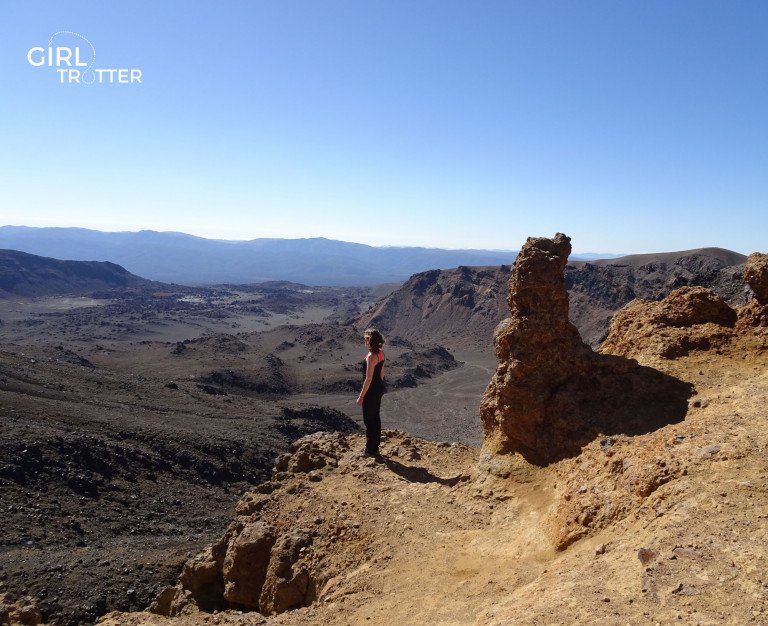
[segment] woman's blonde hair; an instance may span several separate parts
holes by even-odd
[[[364,337],[368,339],[370,348],[372,352],[378,352],[384,344],[384,340],[382,335],[377,329],[373,328],[369,328],[364,331]]]

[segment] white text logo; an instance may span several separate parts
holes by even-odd
[[[37,46],[30,48],[27,53],[27,60],[32,67],[53,68],[58,76],[59,83],[64,84],[142,84],[142,70],[138,68],[94,68],[96,57],[96,51],[94,46],[87,38],[80,34],[72,31],[58,31],[51,36],[46,47]],[[70,42],[83,42],[87,45],[74,45]]]

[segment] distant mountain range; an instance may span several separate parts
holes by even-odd
[[[452,250],[416,247],[377,247],[322,238],[298,239],[257,239],[246,241],[233,241],[208,239],[177,232],[159,232],[148,230],[136,232],[105,232],[79,228],[38,228],[22,226],[1,226],[0,231],[0,247],[58,259],[92,261],[109,261],[120,265],[130,272],[152,280],[189,285],[201,285],[223,283],[253,283],[271,280],[286,280],[313,285],[346,286],[402,282],[415,273],[431,269],[444,269],[462,266],[483,266],[509,264],[516,258],[516,251],[470,250]],[[589,259],[607,255],[586,254],[576,255],[573,259]]]

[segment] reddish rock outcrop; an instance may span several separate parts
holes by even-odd
[[[676,359],[697,351],[728,350],[738,337],[747,334],[757,336],[756,346],[740,346],[739,350],[760,348],[768,329],[768,254],[754,253],[748,257],[744,270],[744,278],[756,296],[743,306],[733,310],[725,300],[708,289],[701,287],[683,287],[672,292],[660,301],[634,300],[614,315],[608,336],[599,348],[601,352],[633,358],[649,358]]]
[[[582,341],[576,328],[568,320],[568,296],[564,281],[564,269],[571,250],[570,239],[560,232],[553,238],[528,238],[513,266],[509,286],[510,317],[499,324],[493,337],[499,364],[482,399],[480,411],[484,429],[484,462],[491,472],[495,464],[488,458],[517,451],[530,461],[541,464],[577,454],[582,446],[601,434],[637,434],[680,419],[685,415],[690,386],[672,377],[617,356],[596,354]]]
[[[276,532],[273,526],[260,520],[256,520],[243,526],[239,533],[230,541],[222,566],[222,574],[225,581],[224,599],[231,603],[244,606],[256,610],[260,605],[260,598],[270,563],[270,555],[276,540]]]
[[[554,238],[528,238],[513,266],[509,286],[508,304],[512,315],[500,323],[494,334],[494,343],[499,365],[482,399],[480,411],[484,429],[484,448],[493,454],[504,454],[516,449],[537,457],[547,457],[548,448],[552,447],[554,432],[548,432],[553,389],[589,367],[590,349],[581,342],[577,329],[568,320],[568,297],[564,282],[564,269],[571,250],[570,238],[559,232]]]
[[[41,613],[34,600],[29,597],[14,597],[10,594],[4,593],[0,593],[0,625],[5,626],[36,626],[41,623]]]
[[[737,326],[740,330],[753,332],[757,335],[762,335],[768,338],[768,306],[759,304],[756,300],[752,300],[744,306],[739,309],[738,321]]]
[[[700,287],[682,287],[672,292],[662,300],[657,302],[635,300],[615,314],[607,337],[599,349],[603,352],[627,357],[654,356],[669,359],[679,358],[692,352],[721,347],[733,337],[737,313],[721,298],[708,289]]]
[[[312,543],[313,535],[312,531],[304,529],[295,529],[283,534],[270,553],[259,605],[261,612],[266,615],[281,613],[285,611],[310,604],[316,598],[316,589],[315,578],[311,572],[305,554]]]
[[[768,254],[755,252],[749,256],[744,268],[744,278],[752,290],[758,303],[762,305],[768,305]]]
[[[319,567],[311,549],[314,544],[322,545],[327,553],[328,545],[338,540],[336,527],[317,526],[317,518],[301,522],[298,518],[307,482],[323,481],[323,473],[337,469],[340,456],[349,450],[348,440],[338,433],[318,433],[295,441],[290,451],[277,459],[273,473],[274,479],[259,485],[240,500],[236,510],[237,516],[222,538],[192,558],[185,564],[177,585],[163,590],[151,608],[152,612],[172,616],[199,611],[209,612],[234,608],[260,612],[269,615],[308,605],[315,600],[319,583],[324,583],[328,577]]]
[[[756,334],[765,335],[768,331],[768,254],[760,253],[753,253],[748,258],[744,268],[744,277],[756,297],[739,310],[738,327],[744,331],[752,331]]]

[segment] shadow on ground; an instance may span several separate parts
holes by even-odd
[[[421,467],[407,466],[389,458],[382,458],[383,463],[393,472],[409,482],[418,483],[436,483],[445,486],[452,487],[464,480],[468,480],[467,476],[460,474],[451,478],[441,478],[431,473],[426,469]]]

